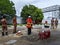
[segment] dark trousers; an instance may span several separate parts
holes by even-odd
[[[16,33],[16,28],[17,26],[15,24],[13,31],[13,33]]]
[[[4,36],[4,32],[7,36],[8,35],[7,26],[2,26],[2,36]]]
[[[31,33],[31,28],[28,28],[28,35],[32,34]]]

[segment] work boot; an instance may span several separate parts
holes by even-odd
[[[6,32],[6,35],[8,35],[8,32]]]
[[[4,32],[2,32],[2,36],[4,36]]]

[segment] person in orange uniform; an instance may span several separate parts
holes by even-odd
[[[31,34],[32,22],[31,16],[28,16],[27,21],[26,19],[27,25],[26,26],[28,29],[28,35],[30,35]]]
[[[54,18],[52,18],[51,21],[51,28],[55,29],[54,28]]]
[[[48,21],[45,21],[44,26],[46,28],[48,23],[46,22]]]
[[[58,23],[58,19],[56,17],[55,22],[55,26],[57,29]]]
[[[6,21],[5,16],[3,16],[2,20],[1,18],[2,28],[2,35],[3,37],[5,32],[7,36],[8,35],[7,28],[7,19]]]
[[[16,16],[14,16],[13,21],[13,27],[14,25],[13,33],[16,33],[17,23]]]

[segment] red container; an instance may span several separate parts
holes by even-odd
[[[42,39],[46,39],[50,37],[50,30],[46,30],[48,31],[40,32],[39,33],[39,38]]]
[[[46,31],[45,32],[46,39],[50,37],[50,30],[48,30]]]

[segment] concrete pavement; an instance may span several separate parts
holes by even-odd
[[[31,35],[27,35],[27,28],[24,26],[19,26],[18,25],[17,30],[21,30],[23,34],[22,36],[16,36],[16,34],[12,34],[13,26],[12,27],[8,27],[9,33],[9,35],[8,36],[0,36],[0,45],[9,45],[11,44],[6,44],[4,43],[8,42],[12,40],[12,43],[15,39],[17,41],[13,44],[11,45],[60,45],[60,24],[59,24],[57,29],[53,30],[51,30],[51,37],[49,39],[45,40],[38,40],[38,34],[41,29],[42,28],[40,27],[44,25],[38,25],[33,26],[32,33]],[[1,35],[1,31],[0,34]]]

